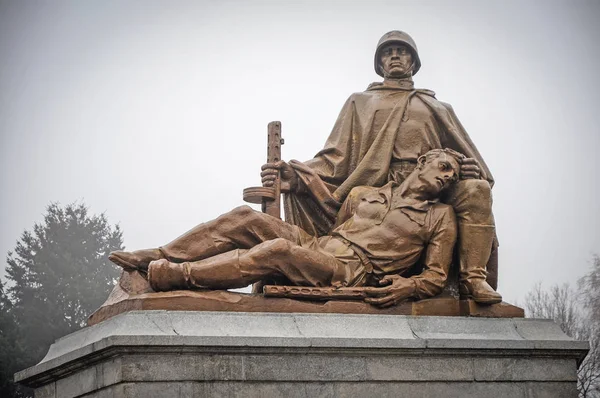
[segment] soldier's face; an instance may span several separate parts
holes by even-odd
[[[437,158],[425,163],[419,173],[419,178],[424,184],[426,191],[434,197],[438,196],[440,192],[448,187],[454,180],[458,178],[458,174],[460,167],[457,160],[452,156],[442,153]]]
[[[380,55],[380,60],[384,76],[387,77],[404,77],[412,70],[413,62],[412,53],[408,47],[399,43],[391,43],[382,48]]]

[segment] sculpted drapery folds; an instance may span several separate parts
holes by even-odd
[[[282,172],[282,181],[290,186],[284,202],[286,220],[317,236],[329,233],[342,203],[353,188],[359,186],[381,187],[389,181],[401,182],[414,170],[418,157],[433,149],[450,148],[462,153],[467,157],[462,161],[460,173],[461,180],[442,200],[455,208],[459,229],[460,293],[482,303],[498,302],[502,298],[486,281],[486,268],[496,242],[494,221],[491,206],[492,174],[450,105],[438,101],[432,91],[414,88],[412,77],[422,66],[414,40],[404,32],[392,31],[385,34],[378,43],[374,59],[375,71],[384,78],[383,82],[373,83],[364,92],[352,94],[345,104],[323,149],[312,159],[304,163],[296,161],[276,165]],[[270,186],[276,171],[271,163],[263,166],[263,185]]]
[[[291,192],[285,196],[285,210],[286,220],[315,235],[322,235],[329,232],[335,221],[339,207],[353,187],[360,186],[381,186],[392,180],[400,182],[415,168],[417,157],[432,149],[448,147],[478,160],[481,167],[481,176],[493,185],[493,178],[485,163],[450,106],[436,100],[433,91],[416,89],[391,82],[372,84],[365,92],[353,94],[346,102],[324,147],[313,159],[303,163],[295,161],[290,162],[300,180],[299,192]]]

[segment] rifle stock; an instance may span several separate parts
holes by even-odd
[[[264,285],[263,292],[266,297],[274,297],[300,299],[317,300],[357,300],[361,301],[368,297],[364,288],[358,287],[342,287],[338,288],[332,287],[318,287],[296,286]]]

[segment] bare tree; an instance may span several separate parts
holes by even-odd
[[[589,397],[600,397],[600,330],[596,327],[589,329],[589,336],[583,336],[582,340],[589,340],[590,344],[590,351],[579,367],[578,372],[578,388],[580,393],[580,397],[588,398]]]
[[[537,282],[529,293],[525,296],[525,310],[528,317],[553,319],[567,335],[575,338],[581,323],[581,317],[577,309],[577,299],[574,290],[567,284],[553,286],[548,290],[544,290],[541,283]]]
[[[600,324],[600,255],[594,254],[592,259],[591,270],[579,280],[578,284],[583,304],[587,311],[589,311],[589,316],[594,323]]]
[[[600,256],[594,255],[592,259],[591,270],[579,280],[578,284],[580,295],[580,299],[583,305],[584,314],[589,325],[584,331],[586,335],[581,335],[582,339],[589,340],[590,344],[590,352],[581,365],[578,372],[580,391],[580,396],[585,397],[600,397]]]
[[[586,340],[590,342],[590,351],[578,369],[578,381],[579,397],[584,398],[600,397],[600,259],[599,255],[593,255],[591,270],[579,280],[577,292],[567,284],[553,286],[546,290],[538,282],[525,297],[525,310],[528,317],[543,318],[549,318],[554,320],[566,334],[578,340]]]

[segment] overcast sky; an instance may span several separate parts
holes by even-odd
[[[410,33],[417,43],[423,66],[415,78],[416,86],[436,91],[438,100],[449,101],[495,175],[494,208],[500,243],[500,291],[508,301],[520,300],[537,280],[549,284],[575,281],[587,271],[592,253],[600,253],[600,156],[599,114],[600,1],[341,1],[337,2],[127,1],[0,1],[0,254],[12,249],[23,231],[41,220],[46,207],[52,200],[65,204],[82,199],[93,212],[105,212],[111,222],[121,224],[128,250],[162,245],[196,224],[242,204],[242,189],[259,184],[259,171],[266,158],[266,124],[273,120],[283,121],[283,159],[307,160],[321,149],[347,96],[381,79],[373,71],[373,55],[377,41],[388,30],[399,29]],[[0,262],[0,275],[7,264]]]

